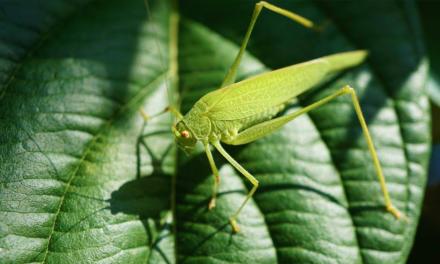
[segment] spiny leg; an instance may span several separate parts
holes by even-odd
[[[391,200],[383,173],[374,144],[360,106],[359,100],[354,89],[347,85],[335,93],[310,105],[303,109],[305,111],[309,111],[322,105],[334,99],[339,96],[346,94],[350,94],[354,108],[362,129],[364,137],[365,137],[370,154],[373,160],[373,162],[376,172],[381,188],[385,202],[386,210],[398,219],[402,218],[402,213],[393,205]]]
[[[211,169],[214,177],[214,181],[212,193],[212,197],[208,205],[208,209],[210,210],[214,208],[216,205],[216,198],[218,191],[220,180],[220,178],[217,167],[216,168],[215,162],[212,155],[211,151],[209,147],[209,143],[204,143],[205,150]]]
[[[263,7],[271,11],[286,17],[308,28],[313,28],[314,26],[313,22],[297,14],[287,10],[281,8],[271,4],[264,1],[262,1],[256,4],[252,15],[251,20],[246,33],[238,54],[237,55],[225,78],[222,83],[221,87],[226,86],[235,82],[238,67],[240,63],[256,21]]]
[[[374,146],[373,142],[361,109],[359,101],[354,89],[348,86],[346,86],[341,90],[351,95],[352,100],[355,110],[357,116],[361,125],[363,132],[365,138],[367,142],[368,148],[373,159],[374,165],[383,194],[387,211],[394,215],[398,219],[402,217],[402,214],[392,203],[386,184],[385,178],[382,171],[382,168],[379,161],[376,150]],[[403,216],[406,219],[404,215]]]
[[[398,219],[402,217],[402,214],[396,208],[391,201],[382,170],[373,142],[363,115],[361,109],[360,104],[354,89],[349,86],[345,86],[336,92],[300,110],[290,114],[264,122],[247,129],[238,134],[234,139],[227,142],[229,144],[236,145],[245,144],[255,140],[275,131],[284,125],[297,117],[321,106],[342,95],[347,94],[351,95],[351,98],[365,138],[367,142],[368,148],[371,155],[384,198],[387,211],[394,215]]]
[[[230,218],[230,223],[234,232],[236,233],[240,230],[236,220],[241,211],[250,198],[252,197],[258,187],[259,183],[258,180],[247,171],[236,161],[224,150],[220,143],[218,141],[213,144],[217,150],[221,153],[223,157],[225,157],[228,162],[234,167],[250,181],[253,186],[252,188],[247,195],[245,199],[238,209]]]

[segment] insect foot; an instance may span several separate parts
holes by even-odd
[[[396,208],[392,205],[387,205],[386,208],[386,210],[390,213],[397,219],[401,219],[401,218],[405,220],[408,220],[406,216],[403,214]]]
[[[145,122],[147,122],[150,118],[150,116],[142,109],[139,110],[139,111]]]
[[[230,223],[233,231],[233,233],[237,233],[241,230],[240,229],[236,220],[235,217],[231,217],[230,219]]]
[[[214,208],[215,208],[216,204],[216,198],[214,197],[212,198],[211,199],[208,205],[208,209],[211,210]]]

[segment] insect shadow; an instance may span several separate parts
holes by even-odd
[[[179,168],[176,177],[176,187],[173,188],[173,176],[174,170],[172,161],[177,153],[174,141],[170,140],[171,136],[171,130],[146,122],[143,127],[137,139],[136,148],[136,177],[132,180],[127,182],[111,193],[111,198],[105,201],[109,204],[105,209],[109,209],[112,215],[120,214],[136,216],[142,223],[146,232],[149,246],[153,254],[158,254],[165,263],[172,263],[161,243],[174,239],[173,232],[182,231],[182,225],[186,222],[201,222],[214,226],[215,231],[209,233],[201,239],[195,247],[190,250],[195,252],[218,233],[224,230],[232,239],[233,231],[225,229],[229,226],[227,214],[219,218],[214,212],[209,211],[207,207],[210,197],[212,182],[212,175],[204,153],[194,153],[190,156],[180,153],[176,156],[186,160]],[[197,186],[207,186],[208,190],[203,189],[202,198],[195,203],[189,203],[184,199],[185,194],[189,193]],[[219,192],[218,197],[231,193],[238,192],[245,194],[244,190]],[[178,221],[173,221],[172,212],[172,205],[175,204],[175,214]],[[177,241],[180,250],[185,243]],[[219,165],[224,164],[226,161],[219,161]],[[217,221],[211,221],[213,217]]]
[[[173,155],[173,144],[162,144],[162,140],[169,132],[168,130],[158,129],[145,133],[145,124],[136,142],[136,177],[132,180],[125,183],[118,189],[111,193],[111,198],[108,200],[110,212],[114,214],[134,215],[141,221],[145,229],[147,236],[147,243],[151,250],[150,255],[155,254],[166,263],[173,263],[162,247],[161,243],[167,240],[173,239],[172,234],[171,200],[172,176],[165,168],[165,161],[169,155]],[[156,146],[150,146],[150,142],[160,141],[160,152]]]
[[[220,239],[229,242],[223,244],[222,251],[231,251],[235,249],[233,241],[234,235],[228,220],[232,211],[224,210],[232,205],[224,199],[229,195],[240,194],[245,197],[247,191],[233,186],[225,190],[220,189],[217,195],[218,200],[217,207],[211,210],[208,209],[208,204],[211,198],[213,179],[212,172],[206,159],[206,155],[202,150],[189,156],[180,155],[179,165],[179,169],[176,176],[176,219],[177,243],[179,255],[178,258],[179,262],[186,263],[190,257],[196,255],[204,250],[210,241]],[[189,241],[183,236],[177,235],[180,233],[188,233],[194,226],[206,226],[207,227],[200,231],[198,236],[193,236],[193,240]],[[219,168],[228,163],[218,157],[217,153],[213,153]],[[225,180],[222,177],[221,181]],[[192,224],[197,223],[197,225]]]
[[[170,130],[160,129],[154,129],[147,133],[142,132],[137,145],[137,178],[126,183],[116,191],[112,193],[111,208],[112,213],[120,213],[138,215],[145,227],[148,236],[154,238],[149,241],[153,251],[161,251],[160,242],[171,237],[173,230],[176,235],[176,247],[179,252],[184,252],[185,256],[178,256],[180,262],[185,262],[187,256],[192,256],[202,251],[209,241],[218,239],[218,235],[229,242],[224,244],[223,251],[236,250],[236,246],[233,242],[234,236],[228,220],[235,208],[235,204],[230,204],[225,200],[226,196],[239,194],[244,197],[248,191],[240,187],[230,186],[225,190],[221,190],[218,194],[219,205],[212,210],[208,210],[208,204],[211,198],[213,179],[212,172],[206,159],[204,151],[196,151],[190,155],[186,155],[182,152],[176,153],[175,145],[173,141],[166,146],[157,143],[161,137],[171,136]],[[212,227],[204,229],[202,234],[189,243],[178,234],[188,232],[188,224],[196,223]],[[172,171],[168,169],[167,161],[171,155],[177,155],[177,169],[174,184],[172,180]],[[175,220],[168,218],[165,224],[161,223],[164,218],[163,212],[171,210],[172,204],[174,205]],[[221,169],[227,162],[214,153],[215,160]],[[154,227],[161,229],[166,228],[162,236],[154,237]],[[150,170],[145,172],[144,163],[149,163]],[[145,162],[145,155],[149,160]],[[152,220],[155,224],[152,228]],[[165,254],[161,254],[165,260]]]
[[[167,178],[169,175],[153,174],[148,176],[139,178],[128,182],[123,185],[117,190],[112,193],[109,202],[109,208],[112,214],[117,214],[122,213],[125,215],[135,215],[142,223],[145,229],[147,236],[147,243],[151,251],[160,255],[163,261],[167,263],[171,263],[161,246],[161,242],[167,239],[172,239],[171,235],[172,231],[171,219],[168,217],[170,201],[169,200],[170,182]]]

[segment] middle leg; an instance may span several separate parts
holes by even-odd
[[[247,195],[245,199],[235,213],[231,216],[230,221],[232,228],[235,233],[239,232],[239,227],[237,223],[237,220],[238,216],[243,208],[249,200],[253,195],[257,189],[259,184],[258,180],[253,176],[236,161],[224,150],[220,143],[221,142],[217,142],[213,143],[214,146],[230,164],[234,167],[244,176],[250,181],[253,186],[252,188]]]

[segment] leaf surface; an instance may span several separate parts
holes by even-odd
[[[349,98],[341,98],[290,123],[277,132],[245,146],[226,149],[260,181],[260,188],[238,218],[242,232],[233,236],[227,219],[242,202],[250,185],[218,155],[214,154],[222,179],[217,208],[207,211],[213,181],[207,160],[201,150],[188,157],[176,150],[170,131],[171,119],[165,115],[145,123],[139,113],[140,108],[151,114],[160,112],[176,94],[185,113],[198,98],[219,86],[237,51],[251,14],[254,1],[216,1],[211,3],[195,0],[181,1],[177,43],[172,32],[177,29],[172,21],[171,5],[166,1],[150,1],[150,20],[142,1],[79,1],[2,1],[0,8],[0,262],[5,263],[252,263],[405,263],[417,225],[426,177],[427,160],[430,148],[428,103],[423,88],[428,73],[417,16],[412,2],[370,2],[351,4],[324,2],[272,2],[325,25],[323,32],[312,32],[264,10],[238,75],[242,79],[263,72],[337,52],[359,49],[370,50],[370,58],[363,65],[339,75],[302,96],[286,112],[296,111],[348,83],[356,88],[382,164],[392,199],[398,208],[408,216],[409,222],[398,221],[384,211],[383,200],[370,157]],[[178,90],[171,86],[174,80],[178,80]],[[170,67],[172,80],[165,81]]]

